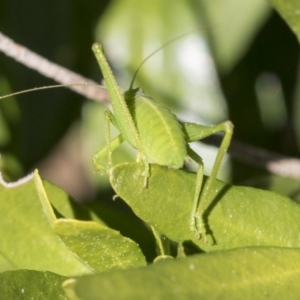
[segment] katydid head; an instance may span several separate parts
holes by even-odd
[[[130,89],[124,92],[124,97],[127,98],[133,98],[135,97],[144,95],[144,91],[140,88],[130,88]]]

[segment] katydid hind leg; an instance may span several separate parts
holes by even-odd
[[[213,199],[211,199],[211,194],[213,190],[215,181],[216,181],[219,169],[220,169],[222,162],[230,144],[233,132],[233,126],[230,121],[226,121],[219,124],[211,126],[207,126],[189,123],[183,123],[183,128],[185,132],[187,141],[190,142],[198,140],[217,133],[223,132],[224,136],[218,151],[211,173],[206,182],[202,185],[202,179],[199,172],[202,172],[203,177],[203,166],[202,159],[195,152],[190,149],[189,152],[189,156],[197,162],[199,163],[199,168],[197,174],[196,192],[195,193],[193,208],[191,220],[191,225],[200,235],[205,233],[205,228],[203,218],[203,214],[210,204]],[[197,194],[199,197],[196,203]],[[197,135],[197,130],[199,134]]]
[[[213,127],[218,132],[224,132],[224,135],[216,157],[213,166],[211,173],[204,185],[201,193],[199,205],[198,210],[200,213],[205,211],[211,203],[212,199],[211,198],[211,194],[214,188],[214,185],[223,160],[226,154],[230,144],[233,132],[233,126],[231,122],[227,121],[211,127]]]
[[[206,242],[205,231],[205,225],[201,213],[197,213],[201,191],[203,183],[204,167],[202,159],[199,155],[188,146],[188,149],[187,149],[189,157],[191,157],[197,164],[198,162],[198,167],[196,181],[196,186],[195,190],[194,195],[192,210],[190,218],[190,227],[191,231],[195,231],[197,236],[197,238],[199,238],[203,236]]]

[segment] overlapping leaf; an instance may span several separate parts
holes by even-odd
[[[94,270],[100,272],[113,269],[125,269],[131,267],[143,266],[146,264],[145,259],[140,249],[136,243],[129,239],[124,237],[118,232],[107,227],[93,222],[88,222],[66,219],[59,219],[54,224],[54,231],[64,242],[68,247]]]
[[[300,40],[300,17],[299,19],[300,13],[300,5],[299,1],[295,0],[271,0],[272,3],[277,10],[285,20],[296,35],[298,39],[299,42]]]
[[[283,248],[244,248],[198,255],[182,259],[164,261],[148,267],[89,276],[84,276],[78,279],[72,279],[65,282],[64,287],[70,299],[74,300],[79,298],[83,300],[106,299],[168,299],[268,299],[296,299],[300,291],[298,283],[300,279],[300,271],[297,262],[300,258],[300,250]]]
[[[90,273],[90,271],[67,247],[53,232],[51,225],[46,215],[34,182],[33,178],[27,182],[11,188],[0,185],[0,208],[2,215],[0,219],[0,228],[1,232],[0,245],[0,251],[5,258],[17,269],[27,269],[43,271],[49,271],[66,276],[72,276]]]
[[[74,276],[116,268],[125,268],[131,266],[140,266],[145,264],[145,260],[138,246],[130,239],[123,237],[120,233],[101,224],[91,221],[81,221],[69,219],[57,219],[40,178],[37,173],[26,182],[10,188],[4,186],[0,186],[0,207],[3,215],[0,221],[1,234],[0,245],[0,251],[3,256],[2,263],[3,268],[29,269],[43,271],[48,270],[66,276]],[[64,213],[70,217],[74,216],[75,212],[82,216],[90,214],[90,220],[94,215],[86,209],[70,202],[69,197],[66,193],[47,183],[47,190],[50,195],[56,198],[52,201],[56,204],[58,214],[62,217]]]
[[[137,163],[127,163],[114,167],[111,173],[111,182],[115,190],[132,208],[138,216],[172,240],[179,242],[191,240],[201,248],[207,251],[213,251],[221,249],[229,249],[238,247],[259,246],[299,247],[300,217],[300,205],[288,198],[272,192],[246,187],[231,186],[219,181],[215,183],[215,188],[211,196],[213,201],[204,214],[204,218],[210,238],[209,244],[197,239],[195,234],[190,229],[189,224],[197,175],[181,170],[175,170],[156,165],[151,165],[151,174],[147,190],[142,188],[143,178],[143,167]]]
[[[47,300],[51,299],[60,300],[66,300],[67,298],[61,286],[66,277],[53,273],[46,271],[22,270],[17,270],[13,271],[9,271],[0,273],[0,281],[1,299],[21,299],[28,300],[32,299]]]

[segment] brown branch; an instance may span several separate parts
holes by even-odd
[[[238,161],[242,162],[249,165],[253,165],[259,167],[279,176],[300,179],[300,159],[290,157],[286,156],[276,153],[235,140],[232,140],[228,151],[231,156]],[[221,143],[221,136],[212,136],[207,138],[203,142],[206,144],[217,146]]]
[[[75,86],[69,86],[67,87],[78,93],[83,95],[88,98],[100,102],[109,101],[108,95],[106,90],[99,88],[99,84],[78,74],[56,64],[50,61],[35,53],[23,46],[14,42],[13,40],[7,37],[0,32],[0,49],[3,53],[26,66],[31,69],[35,70],[46,77],[50,78],[59,83],[65,85],[72,84],[76,84]],[[77,84],[83,85],[85,86],[78,86]]]

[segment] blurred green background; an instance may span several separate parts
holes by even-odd
[[[17,42],[47,58],[82,75],[100,82],[101,74],[90,47],[96,41],[103,43],[108,58],[113,67],[121,87],[127,90],[133,74],[145,57],[167,42],[185,33],[190,33],[165,47],[146,62],[138,75],[136,85],[140,86],[153,98],[166,104],[183,120],[210,125],[229,119],[235,124],[234,140],[246,143],[288,156],[298,157],[300,121],[298,65],[299,48],[296,36],[271,4],[261,0],[246,1],[234,0],[180,0],[176,1],[166,0],[139,1],[135,0],[87,1],[71,0],[44,2],[33,0],[22,1],[0,0],[0,31]],[[89,100],[66,89],[56,89],[29,93],[0,101],[0,148],[2,156],[1,165],[6,180],[15,180],[38,166],[42,176],[64,188],[75,198],[81,201],[105,197],[100,193],[113,193],[106,188],[107,179],[92,172],[91,155],[104,143],[103,116],[104,105]],[[220,177],[235,184],[256,186],[277,191],[297,199],[300,186],[297,179],[277,177],[250,163],[246,164],[229,157],[224,164]],[[28,69],[0,52],[0,95],[35,87],[50,85],[52,81]],[[300,7],[297,1],[272,1],[276,7],[292,26],[296,34]],[[216,152],[216,147],[196,143],[195,148],[203,157],[208,175]],[[116,154],[115,161],[125,161],[135,156],[125,147]],[[290,2],[292,11],[286,11],[285,2]]]

